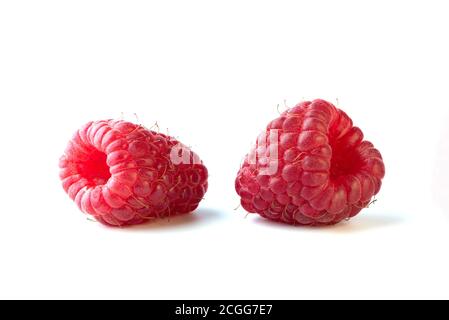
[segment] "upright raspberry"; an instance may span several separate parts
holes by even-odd
[[[325,225],[334,224],[354,216],[367,206],[380,189],[385,170],[381,154],[369,141],[363,141],[363,132],[358,128],[353,126],[352,120],[341,110],[323,99],[303,102],[286,111],[278,118],[272,121],[260,136],[256,145],[246,157],[236,179],[236,190],[240,197],[243,208],[252,213],[257,213],[266,218],[291,224],[310,225]]]
[[[122,121],[107,120],[88,123],[76,132],[68,144],[66,151],[60,160],[60,176],[64,189],[82,211],[94,217],[101,223],[112,226],[122,226],[142,223],[157,218],[189,213],[195,210],[207,190],[208,171],[196,154],[174,139],[132,123]]]

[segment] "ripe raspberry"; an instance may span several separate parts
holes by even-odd
[[[60,176],[64,189],[82,211],[93,216],[101,223],[113,226],[122,226],[142,223],[149,220],[157,218],[189,213],[196,209],[207,190],[207,169],[193,152],[173,138],[146,129],[138,125],[123,121],[106,120],[88,123],[75,133],[60,161]]]
[[[363,132],[358,128],[353,126],[352,120],[341,110],[325,100],[315,100],[301,103],[283,113],[269,124],[265,132],[261,134],[256,145],[246,157],[236,179],[236,190],[240,197],[243,208],[252,213],[257,213],[266,218],[291,224],[310,225],[329,225],[354,216],[369,204],[373,196],[379,192],[385,172],[384,164],[380,153],[369,141],[363,141]]]

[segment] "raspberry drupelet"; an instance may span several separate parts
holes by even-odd
[[[60,160],[60,177],[65,191],[83,212],[93,216],[97,221],[110,226],[123,226],[143,223],[153,219],[189,213],[197,208],[208,188],[208,172],[197,155],[174,139],[163,134],[151,131],[139,125],[124,121],[106,120],[87,123],[74,134]]]
[[[266,218],[290,224],[309,225],[330,225],[355,216],[372,201],[373,196],[379,192],[385,172],[384,164],[380,152],[369,142],[363,140],[363,132],[357,127],[353,126],[352,120],[343,111],[326,101],[318,99],[316,100],[303,102],[284,112],[269,124],[265,132],[261,134],[256,145],[246,157],[244,162],[238,173],[235,186],[244,209],[251,213],[257,213]]]

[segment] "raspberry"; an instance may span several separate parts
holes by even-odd
[[[123,226],[137,224],[157,218],[189,213],[196,209],[207,190],[208,171],[196,154],[174,139],[165,135],[151,131],[135,124],[123,121],[106,120],[88,123],[76,132],[68,144],[66,151],[60,160],[60,176],[64,189],[83,212],[92,216],[101,223],[112,226]]]
[[[351,119],[343,112],[327,101],[318,99],[301,103],[283,113],[269,124],[265,132],[261,134],[255,146],[247,156],[237,175],[235,187],[244,209],[251,213],[257,213],[266,218],[290,224],[309,225],[330,225],[355,216],[370,203],[372,199],[380,190],[385,171],[381,153],[369,141],[363,141],[363,133],[358,127],[354,127]]]

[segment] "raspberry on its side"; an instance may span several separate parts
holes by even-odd
[[[244,209],[251,213],[257,213],[266,218],[291,224],[310,225],[330,225],[355,216],[370,203],[372,199],[380,190],[385,171],[382,156],[372,143],[363,140],[363,132],[353,125],[352,121],[343,111],[326,101],[318,99],[313,101],[305,101],[284,112],[276,119],[270,122],[265,132],[261,134],[255,146],[246,157],[244,162],[238,173],[235,185]]]
[[[197,155],[171,137],[152,131],[138,125],[123,121],[106,120],[102,121],[89,122],[76,132],[69,142],[64,154],[60,160],[60,176],[64,190],[82,211],[92,216],[101,223],[112,226],[123,226],[143,223],[153,219],[189,213],[197,208],[208,188],[208,172]]]

